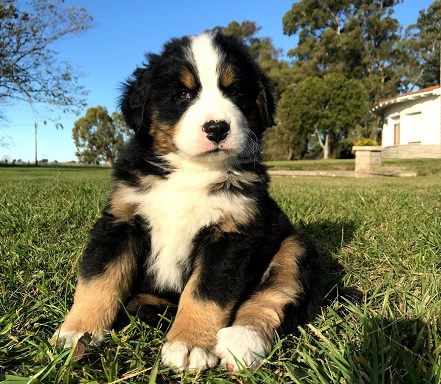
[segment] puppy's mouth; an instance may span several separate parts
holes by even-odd
[[[207,150],[201,153],[200,153],[199,157],[212,157],[219,158],[217,157],[225,158],[230,157],[235,155],[235,150],[231,149],[221,148],[223,147],[218,145],[215,148]]]
[[[229,154],[233,152],[231,149],[226,149],[218,147],[215,148],[210,150],[209,150],[203,153],[202,155],[216,154],[219,153],[225,153]]]

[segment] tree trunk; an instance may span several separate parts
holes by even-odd
[[[323,157],[324,159],[328,159],[329,157],[329,133],[327,133],[325,137],[325,141],[323,144],[323,141],[318,131],[316,131],[316,132],[319,142],[320,145],[323,150]]]
[[[329,157],[330,146],[329,139],[329,134],[327,134],[326,137],[324,147],[324,159],[328,159]]]

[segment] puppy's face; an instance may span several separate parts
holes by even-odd
[[[148,65],[135,71],[133,79],[128,82],[121,103],[122,111],[128,125],[135,129],[138,136],[151,140],[156,152],[163,155],[174,152],[187,157],[210,161],[222,161],[235,156],[248,157],[258,151],[258,142],[265,128],[273,124],[274,104],[267,79],[249,56],[244,46],[232,38],[207,33],[202,35],[187,37],[167,43],[160,55],[148,55]]]

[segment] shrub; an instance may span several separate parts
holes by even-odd
[[[368,138],[361,138],[355,142],[354,146],[379,146],[378,142],[372,139]]]
[[[361,138],[355,142],[354,146],[379,146],[378,142],[372,139],[368,138]],[[350,153],[355,154],[355,152],[353,149]]]

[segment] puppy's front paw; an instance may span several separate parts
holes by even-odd
[[[65,330],[61,327],[61,328],[57,329],[49,341],[51,345],[58,346],[66,348],[71,348],[77,345],[79,339],[88,333],[86,332],[69,331]],[[91,336],[90,344],[95,345],[104,338],[106,332],[102,331],[94,332]]]
[[[161,356],[163,364],[176,370],[181,371],[188,369],[189,370],[200,370],[216,366],[219,359],[209,351],[199,347],[191,347],[183,341],[173,341],[171,342],[166,342],[163,347],[161,352]]]
[[[188,370],[200,370],[209,368],[213,367],[217,365],[219,360],[216,355],[205,349],[199,347],[195,347],[190,351]]]
[[[242,365],[254,369],[259,365],[262,359],[267,353],[265,346],[265,342],[261,337],[254,329],[255,328],[249,326],[233,325],[234,326],[223,328],[217,332],[217,344],[214,351],[221,360],[221,365],[231,372],[236,372],[240,370]]]

